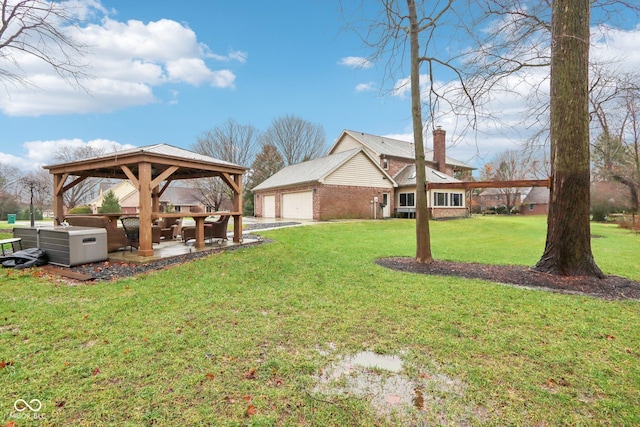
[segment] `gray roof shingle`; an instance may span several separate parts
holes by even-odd
[[[278,187],[283,187],[305,183],[317,182],[327,175],[353,156],[362,151],[362,149],[358,148],[301,163],[285,167],[266,180],[254,187],[251,191],[263,190]]]
[[[409,159],[415,159],[415,151],[413,143],[396,139],[349,130],[345,130],[344,132],[362,143],[375,153],[377,157],[383,155]],[[476,169],[465,163],[452,158],[446,155],[446,163],[456,168],[471,169]],[[434,154],[432,149],[425,148],[425,160],[434,164]]]
[[[416,170],[415,165],[408,165],[399,172],[394,178],[398,186],[416,186]],[[426,179],[428,183],[441,183],[462,182],[455,178],[433,169],[425,165]]]

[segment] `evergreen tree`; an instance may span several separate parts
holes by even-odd
[[[119,200],[113,191],[109,190],[104,196],[102,205],[97,212],[102,213],[121,213],[121,208]]]

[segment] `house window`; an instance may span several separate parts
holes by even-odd
[[[413,193],[400,193],[399,196],[399,206],[402,207],[414,207],[415,205],[415,194]]]
[[[463,206],[463,200],[462,193],[451,193],[450,196],[450,206],[454,206],[459,207]]]
[[[179,213],[181,212],[181,206],[175,206],[174,208],[174,212]]]
[[[446,193],[438,192],[434,192],[434,201],[433,206],[448,206],[448,194]]]
[[[382,161],[382,166],[384,170],[388,170],[389,167],[388,160],[387,158],[383,158]]]
[[[213,206],[209,205],[208,206],[207,204],[205,212],[206,211],[208,213],[215,212]]]

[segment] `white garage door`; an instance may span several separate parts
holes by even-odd
[[[299,219],[313,219],[313,195],[311,191],[304,191],[306,192],[287,193],[282,195],[282,218]]]
[[[275,195],[269,195],[263,197],[263,217],[268,218],[275,218]]]

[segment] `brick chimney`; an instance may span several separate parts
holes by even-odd
[[[443,173],[446,173],[446,131],[442,129],[439,125],[433,132],[433,155],[434,163],[436,164],[437,170]]]

